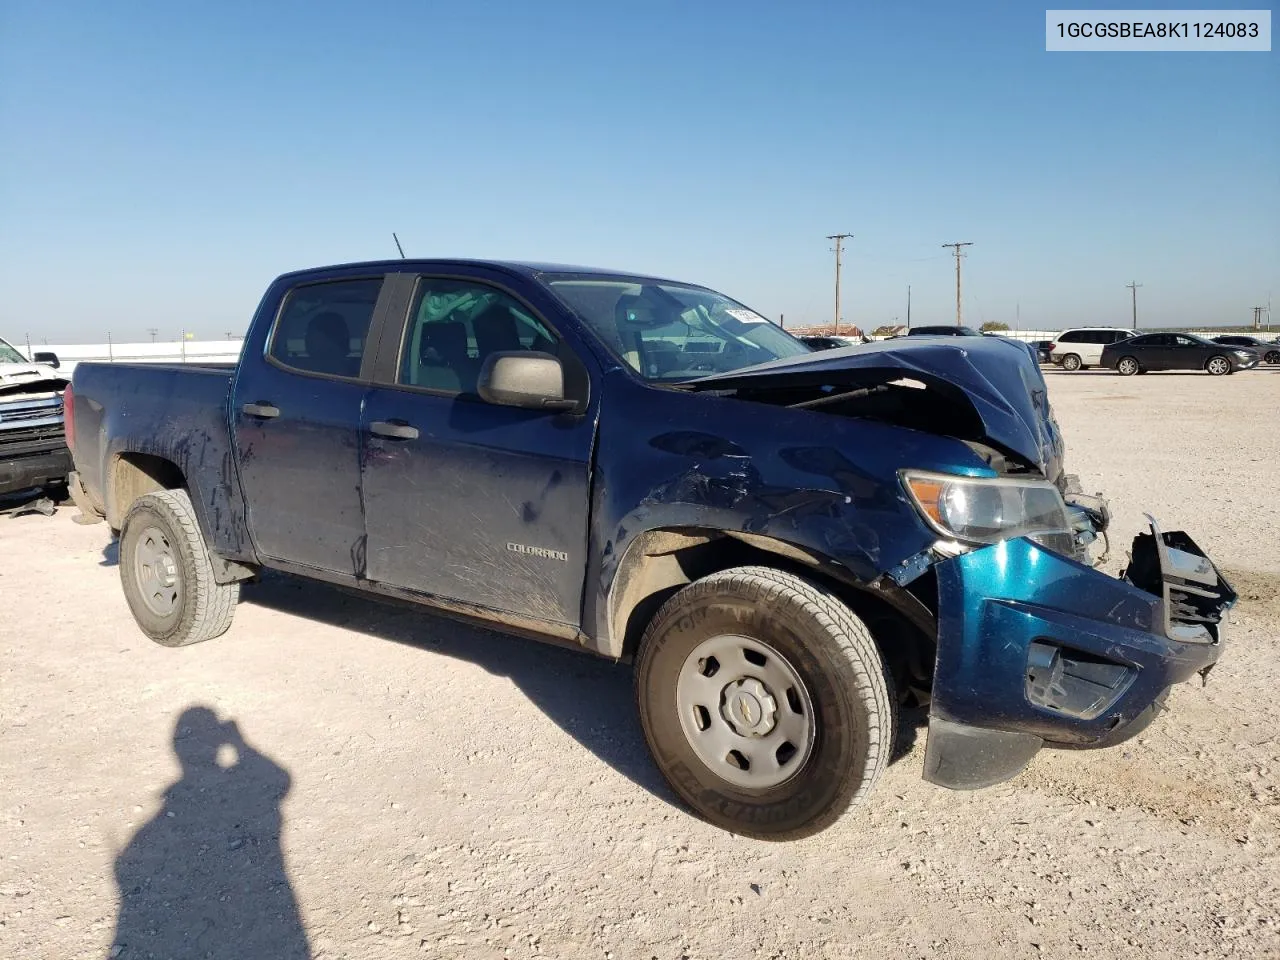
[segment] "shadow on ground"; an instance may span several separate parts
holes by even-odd
[[[312,956],[285,867],[280,841],[282,818],[280,803],[291,787],[290,773],[247,743],[234,721],[223,722],[206,706],[187,708],[176,722],[172,746],[182,766],[182,778],[165,790],[163,808],[136,833],[114,862],[120,907],[109,957],[129,960],[153,957],[198,957],[207,960],[239,960],[251,957],[278,960],[303,960]]]
[[[635,713],[630,667],[552,645],[499,633],[429,612],[408,603],[370,598],[326,584],[269,572],[259,581],[242,586],[241,601],[470,662],[495,675],[508,677],[542,711],[588,750],[655,796],[674,804],[674,797],[650,760]]]
[[[423,611],[417,606],[369,598],[324,584],[278,574],[267,574],[258,582],[242,586],[241,601],[475,663],[491,673],[509,678],[535,705],[586,749],[653,795],[675,806],[679,804],[649,757],[635,710],[631,666],[603,660],[572,650],[499,633]],[[909,753],[927,713],[919,710],[903,710],[893,762]]]

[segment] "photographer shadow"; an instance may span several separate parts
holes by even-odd
[[[206,706],[185,709],[174,728],[173,745],[182,767],[182,777],[165,791],[163,808],[136,833],[114,863],[121,904],[109,957],[130,960],[135,957],[204,958],[211,960],[268,956],[276,960],[303,960],[312,956],[287,874],[280,842],[282,819],[280,804],[292,782],[288,771],[246,743],[234,721],[223,722]]]

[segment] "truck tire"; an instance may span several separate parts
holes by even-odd
[[[143,632],[158,644],[171,647],[185,646],[221,635],[230,627],[239,595],[239,584],[216,584],[209,553],[197,523],[188,494],[180,489],[148,493],[133,502],[123,521],[119,554],[119,565],[124,593],[132,614]]]
[[[673,790],[703,818],[732,832],[765,840],[790,840],[817,833],[838,819],[850,804],[868,793],[889,762],[897,723],[893,685],[869,630],[836,595],[795,575],[767,567],[740,567],[713,574],[680,590],[663,605],[645,631],[636,665],[636,697],[642,727],[655,762]]]

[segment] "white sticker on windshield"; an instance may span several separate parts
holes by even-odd
[[[725,313],[744,323],[767,323],[767,319],[747,309],[731,309],[725,309]]]

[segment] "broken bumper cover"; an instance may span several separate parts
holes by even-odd
[[[1150,533],[1135,537],[1130,566],[1119,580],[1023,539],[1003,542],[937,563],[939,610],[938,647],[924,779],[955,789],[973,789],[1004,781],[1022,770],[1041,746],[1098,747],[1117,744],[1141,731],[1160,710],[1169,686],[1207,672],[1221,655],[1223,619],[1237,596],[1205,555],[1184,532],[1162,533],[1152,520]]]
[[[72,468],[71,452],[64,446],[59,449],[8,457],[0,447],[0,494],[4,494],[42,486],[64,480]]]

